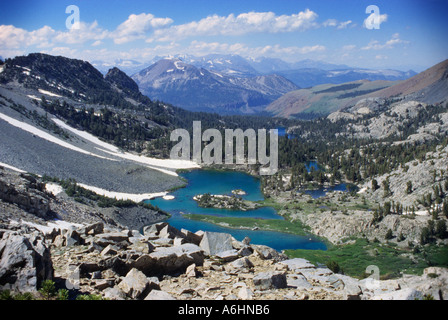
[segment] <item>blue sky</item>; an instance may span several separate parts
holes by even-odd
[[[181,54],[204,55],[210,53],[238,54],[247,57],[270,57],[293,61],[311,59],[359,67],[409,69],[420,71],[448,58],[448,18],[448,0],[391,0],[387,1],[371,0],[324,0],[305,1],[297,0],[219,0],[165,0],[149,1],[47,0],[3,1],[0,13],[0,57],[11,57],[36,51],[93,61],[100,60],[113,64],[116,59],[128,59],[143,62],[150,60],[154,57]],[[376,5],[380,11],[380,29],[367,29],[364,22],[370,17],[366,12],[367,5]],[[79,8],[80,20],[71,31],[65,26],[68,15],[65,8],[71,4]]]

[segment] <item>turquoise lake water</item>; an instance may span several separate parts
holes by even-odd
[[[227,171],[197,170],[179,174],[188,181],[186,187],[177,190],[171,193],[175,198],[174,200],[165,200],[161,198],[150,200],[150,203],[157,206],[163,210],[169,212],[172,216],[168,221],[171,225],[179,229],[184,228],[193,232],[200,230],[206,231],[230,233],[239,241],[243,240],[246,236],[250,238],[252,244],[260,244],[269,246],[277,250],[290,249],[299,249],[326,250],[325,244],[312,236],[308,237],[294,235],[280,232],[276,232],[256,230],[244,230],[227,228],[204,222],[190,220],[183,217],[183,214],[203,214],[227,217],[248,217],[260,219],[283,219],[273,208],[265,207],[249,211],[242,211],[208,208],[200,208],[193,199],[195,195],[207,193],[230,195],[232,190],[241,189],[248,193],[242,198],[253,201],[263,200],[259,180],[247,174],[241,172]]]

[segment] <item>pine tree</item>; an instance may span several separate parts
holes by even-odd
[[[430,242],[431,236],[430,229],[429,231],[428,227],[423,227],[420,236],[420,241],[421,245],[424,245]]]
[[[412,182],[410,181],[407,182],[407,187],[406,192],[407,194],[411,194],[413,191],[413,189]]]
[[[384,180],[382,184],[383,186],[384,191],[383,192],[383,196],[384,198],[388,197],[391,193],[390,186],[390,182],[388,177],[386,180]]]
[[[385,239],[388,240],[389,240],[393,238],[393,233],[391,229],[388,229],[387,234],[386,232]]]
[[[372,182],[372,190],[375,191],[379,188],[379,187],[378,183],[376,179],[373,179]]]
[[[443,204],[443,211],[442,209],[443,214],[447,219],[448,217],[448,202],[446,199]]]
[[[439,220],[436,225],[435,234],[435,236],[441,239],[445,239],[447,236],[447,228],[445,220]]]

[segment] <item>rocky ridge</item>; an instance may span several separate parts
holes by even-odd
[[[53,279],[58,283],[81,294],[95,294],[111,300],[136,299],[141,300],[187,300],[192,299],[215,300],[275,300],[340,299],[354,300],[365,299],[420,299],[427,295],[440,299],[447,295],[448,270],[441,268],[427,268],[422,276],[405,276],[396,280],[378,281],[371,278],[360,280],[336,273],[325,267],[314,265],[302,258],[288,259],[285,255],[265,246],[250,244],[250,238],[239,242],[228,234],[199,231],[195,233],[176,229],[164,222],[148,226],[142,234],[134,230],[108,228],[100,222],[94,224],[79,226],[69,225],[64,228],[50,230],[41,225],[27,226],[14,224],[2,225],[0,276],[1,288],[23,291],[35,291],[39,282],[35,280]],[[28,256],[33,257],[43,267],[30,271],[30,263],[17,265],[16,261],[31,261]],[[23,274],[32,274],[31,280],[22,287]],[[10,250],[20,245],[24,250]],[[32,252],[43,253],[38,255]]]

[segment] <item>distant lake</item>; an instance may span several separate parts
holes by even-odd
[[[325,187],[320,187],[316,189],[306,190],[302,191],[305,193],[311,195],[313,199],[324,197],[328,192],[337,191],[347,192],[347,184],[343,183],[339,184],[337,184],[333,186]]]
[[[165,200],[162,198],[158,198],[148,201],[152,204],[157,206],[163,210],[168,212],[173,216],[166,221],[178,229],[184,228],[193,232],[200,230],[206,231],[230,233],[239,241],[243,240],[247,236],[251,239],[251,243],[266,245],[277,250],[290,249],[313,249],[326,250],[325,244],[313,237],[306,237],[285,233],[268,231],[235,229],[227,228],[204,222],[191,220],[184,218],[182,214],[199,214],[212,215],[226,217],[248,217],[260,219],[283,219],[283,217],[279,216],[274,208],[268,207],[259,208],[255,210],[247,211],[232,210],[209,208],[200,208],[192,198],[196,195],[205,193],[231,195],[231,190],[242,189],[247,193],[242,198],[253,201],[263,200],[259,179],[253,177],[245,173],[232,171],[195,170],[180,174],[187,182],[187,187],[179,189],[171,193],[175,198],[174,200]]]
[[[315,189],[309,189],[300,191],[310,195],[311,195],[313,199],[315,199],[323,197],[329,192],[338,191],[342,192],[346,192],[357,189],[357,187],[351,184],[342,183],[331,186],[322,186]],[[317,161],[308,161],[306,164],[306,168],[308,172],[321,170],[320,166],[318,165]]]
[[[293,134],[288,134],[287,132],[287,128],[283,127],[279,127],[278,129],[277,127],[278,132],[278,136],[285,136],[289,139],[291,139],[295,137]]]

